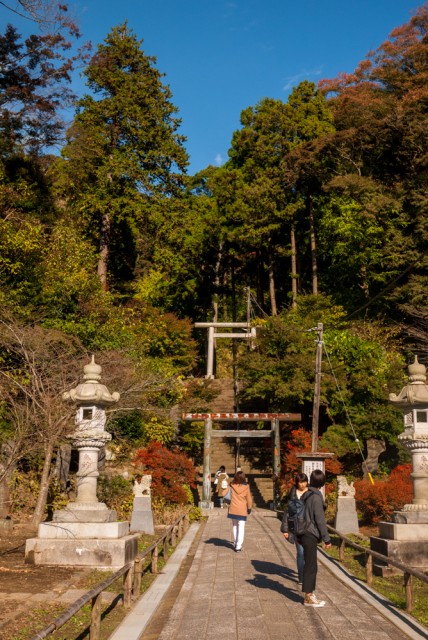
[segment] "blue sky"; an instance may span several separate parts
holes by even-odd
[[[194,173],[211,164],[218,165],[226,160],[233,133],[239,127],[240,112],[266,96],[286,101],[292,87],[305,79],[316,82],[322,78],[335,77],[340,71],[351,72],[370,49],[376,48],[385,40],[393,28],[406,22],[421,3],[415,0],[126,0],[70,0],[69,4],[76,17],[85,40],[91,40],[94,46],[103,40],[111,28],[126,20],[143,42],[144,53],[157,57],[157,69],[166,75],[164,81],[172,90],[172,99],[182,119],[181,133],[187,137],[186,147],[190,156],[189,172]],[[16,23],[13,15],[1,9],[0,20]],[[79,91],[83,90],[82,84],[75,82]]]

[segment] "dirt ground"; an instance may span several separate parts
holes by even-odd
[[[26,523],[14,523],[12,532],[6,533],[0,532],[0,638],[10,638],[15,631],[13,622],[22,623],[26,613],[43,603],[50,602],[69,589],[77,585],[88,570],[65,567],[54,567],[36,566],[25,564],[25,539],[37,536],[35,528]]]

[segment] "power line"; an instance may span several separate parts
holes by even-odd
[[[338,392],[349,424],[351,428],[352,432],[363,462],[363,466],[365,466],[368,476],[372,484],[374,483],[372,476],[368,469],[367,463],[364,456],[359,440],[357,436],[351,419],[345,402],[342,393],[336,376],[333,369],[329,355],[324,342],[322,342],[324,349],[330,368],[332,374],[335,381]]]

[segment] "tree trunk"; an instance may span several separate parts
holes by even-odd
[[[269,263],[268,267],[269,279],[269,288],[271,307],[272,316],[276,316],[277,314],[276,293],[275,289],[274,266],[274,255],[272,250],[270,247],[269,252]]]
[[[318,295],[318,279],[317,268],[316,245],[316,240],[312,199],[311,195],[309,194],[307,202],[308,213],[310,228],[311,259],[312,273],[312,291],[313,295]]]
[[[13,461],[12,456],[13,446],[13,442],[5,442],[0,448],[0,518],[5,518],[9,515],[11,502],[10,501],[10,488],[9,484],[16,465]]]
[[[5,518],[9,515],[10,507],[10,496],[9,479],[9,475],[5,470],[0,481],[0,519]],[[0,472],[3,472],[2,465],[0,464]]]
[[[291,227],[290,235],[291,245],[291,275],[292,297],[292,307],[294,310],[297,306],[297,276],[298,278],[297,269],[296,241],[295,232],[295,225],[293,220]]]
[[[100,278],[103,291],[108,291],[108,282],[107,278],[108,272],[108,262],[110,242],[111,223],[109,214],[103,214],[101,222],[100,239],[100,247],[97,272]]]
[[[212,304],[213,308],[213,322],[218,322],[218,308],[219,294],[218,294],[220,283],[220,269],[222,258],[223,245],[223,241],[221,241],[219,247],[214,273],[215,273],[214,284],[214,292]]]
[[[40,484],[40,489],[36,505],[32,519],[32,523],[36,525],[40,524],[44,518],[45,514],[45,509],[47,502],[50,480],[51,463],[52,461],[54,447],[53,443],[49,443],[46,448],[44,464]]]
[[[257,302],[259,306],[262,310],[264,306],[262,276],[262,261],[259,249],[256,250],[257,260]]]

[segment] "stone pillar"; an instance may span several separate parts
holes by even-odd
[[[349,485],[345,476],[338,475],[338,491],[336,515],[334,528],[338,531],[344,534],[351,533],[359,534],[359,527],[356,508],[355,493],[353,482]]]
[[[143,475],[142,477],[135,480],[133,487],[134,495],[133,508],[130,527],[130,533],[140,532],[152,535],[154,534],[154,526],[152,509],[151,504],[151,475]]]
[[[203,489],[202,500],[199,504],[200,509],[209,509],[213,508],[213,503],[211,500],[211,473],[210,469],[211,459],[211,436],[212,422],[211,418],[206,419],[204,424],[205,428],[204,433],[203,474]]]

